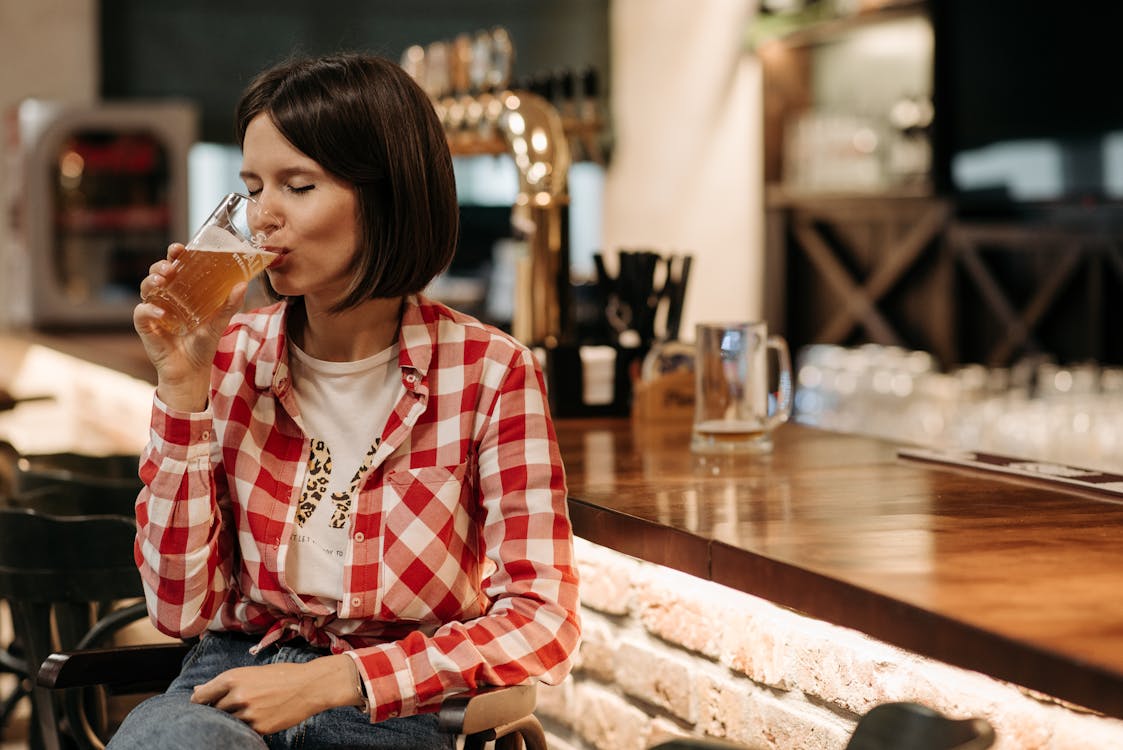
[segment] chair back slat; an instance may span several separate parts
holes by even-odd
[[[109,603],[143,596],[141,581],[134,559],[135,522],[127,517],[107,515],[52,516],[25,508],[0,507],[0,597],[6,601],[12,616],[13,642],[18,645],[27,665],[23,678],[32,679],[39,665],[54,651],[75,647],[106,611]],[[36,687],[31,690],[34,738],[47,750],[60,748],[60,725],[58,700],[46,688]]]
[[[26,509],[0,508],[0,597],[30,597],[38,600],[83,601],[99,601],[120,596],[134,596],[140,593],[139,580],[133,556],[135,525],[131,520],[118,516],[50,516]]]

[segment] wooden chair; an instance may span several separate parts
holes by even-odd
[[[895,702],[875,706],[860,719],[846,746],[846,750],[984,750],[995,742],[995,734],[990,724],[982,718],[952,719],[920,704],[908,702]],[[752,750],[723,740],[689,737],[670,740],[654,746],[651,750]]]
[[[141,486],[137,473],[138,458],[134,456],[89,456],[69,453],[31,456],[21,456],[0,446],[6,473],[3,493],[0,497],[0,507],[27,509],[54,516],[116,515],[133,519],[136,499]],[[0,730],[4,727],[18,704],[30,694],[30,682],[24,657],[25,645],[14,639],[0,648],[0,673],[14,674],[18,678],[14,687],[0,699]]]
[[[143,485],[138,475],[139,457],[134,455],[119,455],[97,456],[73,453],[21,455],[15,463],[10,505],[19,499],[21,507],[35,507],[39,502],[39,510],[59,515],[84,514],[118,514],[133,517],[135,501]]]
[[[125,483],[136,486],[139,491],[140,481],[138,476],[139,456],[134,454],[95,455],[71,452],[41,454],[19,454],[15,460],[17,472],[31,479],[42,477],[51,482],[70,479],[76,477],[86,477],[100,481],[104,486],[109,487]]]
[[[40,664],[34,693],[39,732],[48,750],[58,747],[60,731],[65,731],[80,748],[102,749],[113,729],[104,710],[107,699],[116,696],[160,692],[178,672],[188,645],[182,643],[100,648],[120,628],[147,616],[143,601],[99,621],[83,638],[84,629],[72,630],[48,647],[41,637],[12,666],[26,673],[29,664]],[[111,513],[127,532],[112,535],[102,553],[89,552],[88,559],[111,561],[130,585],[112,592],[111,599],[143,596],[132,555],[134,534],[133,507],[140,488],[136,456],[91,457],[71,453],[20,457],[15,478],[16,493],[5,504],[18,507],[14,512],[38,516],[46,511],[59,515]],[[464,736],[464,750],[482,749],[492,741],[497,750],[547,750],[544,731],[532,712],[536,704],[536,687],[529,685],[504,688],[492,688],[446,700],[437,717],[444,732]],[[69,535],[56,531],[57,544],[67,544],[80,560],[87,549],[79,539],[68,543]],[[102,601],[99,586],[79,590],[86,604]],[[11,557],[14,566],[21,556],[16,545],[4,548],[0,558]],[[3,571],[0,566],[0,598],[7,598],[2,581]],[[62,702],[51,699],[54,690]],[[39,545],[44,552],[54,545]],[[0,527],[0,544],[6,543]]]
[[[68,724],[75,733],[80,749],[101,750],[108,738],[87,716],[89,703],[81,697],[84,688],[101,687],[110,696],[160,692],[178,674],[182,660],[191,646],[185,643],[162,644],[85,649],[51,654],[43,663],[38,675],[38,685],[45,689],[64,691],[64,703]],[[438,725],[443,732],[464,737],[463,750],[482,750],[492,741],[496,750],[547,750],[544,730],[533,713],[536,703],[536,686],[530,685],[490,688],[446,699],[438,712]]]
[[[14,494],[0,500],[0,506],[31,510],[41,514],[57,516],[110,515],[122,517],[131,520],[135,518],[135,504],[138,492],[105,492],[92,485],[73,482],[67,483],[46,484]]]
[[[125,601],[142,596],[141,580],[131,553],[136,524],[120,516],[85,516],[55,517],[24,509],[0,508],[0,597],[7,602],[12,618],[14,640],[20,645],[18,653],[7,652],[15,672],[26,683],[32,699],[32,746],[54,750],[60,747],[59,732],[61,712],[54,695],[46,688],[30,686],[40,665],[52,651],[74,647],[80,643],[99,643],[121,625],[143,616],[143,603],[105,614],[102,603]]]

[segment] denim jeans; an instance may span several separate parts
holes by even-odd
[[[324,651],[307,647],[282,644],[267,647],[256,655],[249,654],[249,649],[258,639],[232,633],[210,633],[194,646],[185,658],[181,672],[165,693],[145,700],[131,711],[108,745],[109,750],[213,750],[217,748],[245,748],[277,750],[342,750],[346,748],[377,750],[452,750],[456,738],[438,731],[436,716],[428,714],[392,719],[374,724],[356,707],[337,707],[315,715],[287,730],[262,737],[240,720],[216,708],[189,702],[193,687],[227,670],[238,667],[281,662],[302,663],[323,655]]]

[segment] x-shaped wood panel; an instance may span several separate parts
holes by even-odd
[[[1119,246],[1102,237],[1091,237],[1060,231],[1042,231],[980,227],[976,228],[954,227],[949,234],[949,243],[955,258],[979,292],[988,309],[1003,327],[1003,334],[986,355],[986,365],[995,366],[1007,365],[1019,348],[1042,349],[1034,334],[1084,262],[1099,263],[1101,258],[1123,282],[1123,253]],[[1047,275],[1021,308],[1017,309],[1001,282],[983,261],[984,250],[990,248],[1013,252],[1050,252],[1056,259]]]
[[[827,343],[841,343],[857,325],[861,325],[874,343],[902,346],[902,339],[878,307],[878,303],[919,259],[947,224],[949,208],[941,203],[935,203],[924,210],[908,230],[885,248],[880,261],[865,280],[857,280],[840,261],[837,249],[828,242],[812,216],[801,216],[795,220],[793,231],[798,245],[816,269],[843,299],[843,307],[812,340]]]

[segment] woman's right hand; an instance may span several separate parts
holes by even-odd
[[[225,305],[209,321],[181,335],[174,334],[159,323],[164,311],[154,304],[142,302],[135,307],[133,317],[134,327],[157,374],[157,392],[162,401],[173,409],[185,411],[201,411],[206,407],[209,390],[210,372],[219,341],[232,316],[240,309],[247,287],[244,282],[234,287]],[[178,266],[176,262],[186,248],[180,243],[173,243],[169,248],[167,258],[151,265],[149,276],[142,280],[140,291],[143,300],[156,288],[167,285],[175,275]]]

